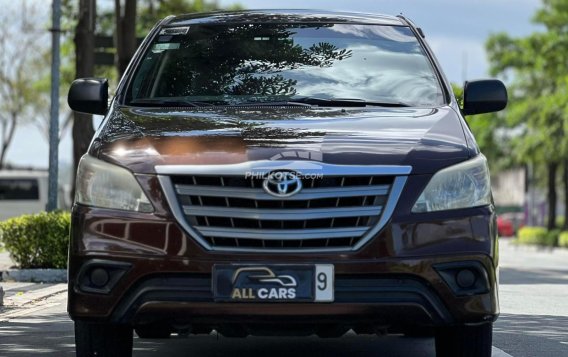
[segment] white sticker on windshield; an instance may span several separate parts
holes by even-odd
[[[185,26],[187,27],[180,27],[164,28],[161,30],[159,34],[162,35],[183,35],[187,34],[189,30],[189,26]]]
[[[172,50],[179,49],[180,47],[180,43],[157,43],[159,44],[155,44],[152,48],[152,52],[157,53],[157,52],[161,52],[165,50]]]

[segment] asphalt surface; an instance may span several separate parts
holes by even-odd
[[[501,244],[501,306],[502,314],[495,326],[494,337],[494,357],[557,357],[568,356],[568,252],[554,252],[517,249],[508,244]],[[339,339],[320,339],[315,337],[295,338],[270,338],[258,337],[242,339],[231,339],[213,334],[208,336],[174,337],[168,340],[134,340],[135,357],[166,356],[171,357],[192,355],[196,357],[223,356],[311,356],[346,356],[435,357],[433,338],[410,338],[399,336],[380,337],[347,335]],[[74,356],[73,327],[65,312],[65,294],[56,294],[47,299],[21,309],[9,309],[0,314],[0,356]]]

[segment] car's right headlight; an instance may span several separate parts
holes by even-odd
[[[444,169],[438,172],[433,176],[413,207],[412,212],[417,213],[466,208],[488,205],[492,203],[490,180],[489,172],[486,158],[481,154],[469,160]]]
[[[75,202],[81,204],[96,207],[151,213],[155,210],[132,173],[126,169],[97,159],[88,155],[84,155],[80,160],[77,172]]]

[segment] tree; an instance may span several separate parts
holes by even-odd
[[[117,69],[119,73],[119,77],[123,75],[130,61],[136,50],[137,45],[136,32],[136,17],[137,13],[136,8],[136,0],[115,0],[115,16],[116,26],[115,37],[116,53]],[[124,1],[124,6],[121,5]]]
[[[182,14],[198,12],[220,10],[217,1],[189,0],[148,0],[143,2],[138,15],[137,0],[115,0],[114,16],[115,22],[116,65],[120,77],[123,75],[129,63],[137,48],[137,37],[142,37],[146,35],[148,31],[156,22],[169,15],[174,14]],[[238,5],[230,5],[229,10],[242,8]]]
[[[78,15],[78,21],[75,30],[74,45],[75,43],[75,75],[77,78],[92,77],[95,71],[94,54],[94,49],[96,10],[96,0],[79,0]],[[73,143],[73,154],[75,173],[81,157],[87,150],[94,132],[91,115],[75,112],[72,131]]]
[[[42,29],[37,27],[39,22],[37,8],[30,5],[24,4],[24,8],[18,8],[17,13],[23,12],[25,16],[17,15],[15,10],[8,8],[0,14],[0,170],[6,166],[6,154],[13,140],[17,126],[24,120],[30,120],[33,116],[30,109],[33,105],[37,92],[33,85],[45,74],[45,64],[42,51],[46,48],[41,44],[45,43],[47,33]],[[47,113],[49,108],[43,108]]]
[[[565,55],[568,49],[568,29],[566,25],[568,17],[568,2],[560,0],[543,0],[543,5],[534,18],[535,22],[545,26],[546,32],[535,33],[523,38],[512,38],[505,34],[492,35],[486,43],[493,74],[509,75],[514,73],[514,80],[510,89],[512,104],[507,116],[508,124],[520,133],[511,141],[519,163],[525,162],[534,166],[545,165],[547,173],[548,218],[547,225],[549,229],[555,228],[557,195],[556,188],[557,170],[564,164],[564,180],[568,179],[568,142],[565,135],[568,124],[567,116],[568,106],[568,97],[566,91],[568,80],[568,70],[565,64]],[[565,205],[568,208],[568,182],[564,181]],[[565,214],[565,221],[568,222],[568,209]]]

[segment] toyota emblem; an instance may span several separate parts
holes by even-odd
[[[263,185],[264,190],[269,194],[273,196],[283,198],[292,196],[299,192],[302,188],[302,183],[297,173],[290,171],[274,171],[269,174],[264,180]]]

